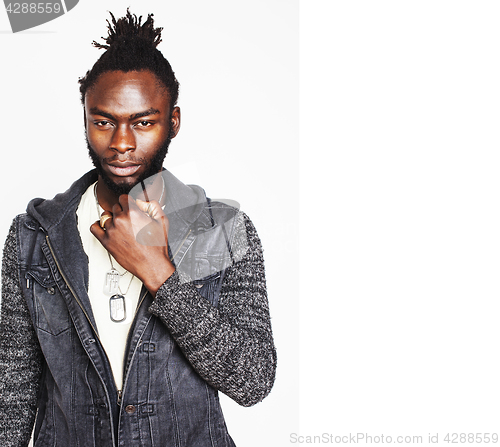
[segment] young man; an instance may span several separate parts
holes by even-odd
[[[0,446],[27,446],[35,419],[34,446],[154,446],[213,447],[234,445],[227,431],[218,400],[218,389],[245,407],[257,403],[269,393],[275,377],[276,355],[271,330],[261,245],[253,225],[245,214],[223,203],[211,202],[200,187],[186,186],[161,167],[171,140],[179,132],[178,84],[169,63],[156,48],[161,39],[159,27],[155,29],[150,15],[144,24],[128,12],[126,17],[111,22],[105,45],[93,44],[107,50],[80,82],[89,154],[96,167],[52,200],[33,199],[26,213],[15,218],[5,244],[2,274],[2,309],[0,333]]]

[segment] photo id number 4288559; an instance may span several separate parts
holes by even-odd
[[[443,441],[446,443],[457,444],[462,444],[466,443],[471,444],[479,444],[498,443],[499,439],[499,435],[496,433],[447,433],[444,437]],[[438,443],[438,435],[433,436],[429,433],[429,442],[434,443]]]
[[[46,13],[49,14],[53,13],[57,14],[61,12],[61,3],[9,3],[6,7],[7,13],[22,14],[42,14]]]

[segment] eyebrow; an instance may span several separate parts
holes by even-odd
[[[132,120],[146,116],[159,114],[160,112],[158,109],[152,108],[147,109],[147,110],[133,114],[129,116],[129,120]],[[94,115],[99,115],[105,117],[109,119],[115,120],[115,117],[111,114],[100,109],[96,107],[94,107],[90,109],[90,113]]]

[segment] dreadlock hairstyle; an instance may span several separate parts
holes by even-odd
[[[179,90],[179,84],[172,69],[170,64],[156,47],[161,41],[161,32],[164,28],[154,28],[153,14],[149,14],[146,21],[141,25],[142,15],[138,18],[127,9],[126,16],[116,20],[111,12],[111,24],[108,19],[108,34],[106,38],[102,37],[106,44],[101,44],[93,40],[93,47],[106,50],[84,77],[79,79],[82,105],[84,104],[85,94],[97,81],[101,74],[111,71],[121,71],[126,72],[133,71],[150,70],[164,84],[170,96],[170,106],[172,111],[177,102]]]

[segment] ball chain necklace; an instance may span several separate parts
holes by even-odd
[[[126,311],[125,296],[129,291],[135,275],[132,275],[126,291],[123,293],[119,285],[120,278],[125,276],[130,272],[126,271],[122,274],[114,267],[110,253],[107,252],[111,267],[111,269],[106,272],[103,289],[103,293],[109,297],[109,309],[111,321],[118,323],[124,321],[126,318]],[[96,190],[97,186],[97,181],[94,186],[94,194],[98,218],[100,217],[100,206],[97,198],[97,194]]]
[[[103,292],[105,295],[110,296],[109,301],[110,320],[117,323],[124,321],[126,318],[126,305],[125,296],[129,291],[135,275],[131,275],[131,278],[125,293],[122,292],[119,284],[120,278],[125,276],[129,273],[127,270],[122,274],[114,267],[110,253],[107,252],[111,267],[110,271],[106,271]],[[100,207],[97,196],[97,181],[94,186],[94,194],[98,218],[101,216]],[[158,202],[161,203],[165,190],[165,183],[162,181],[162,192]]]

